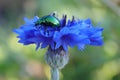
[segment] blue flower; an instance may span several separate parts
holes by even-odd
[[[47,17],[46,16],[42,18],[37,17],[37,16],[30,20],[26,18],[23,20],[25,20],[25,24],[20,27],[19,29],[16,29],[13,31],[19,35],[17,36],[20,40],[18,42],[23,44],[26,45],[32,44],[36,44],[36,49],[41,48],[46,48],[48,45],[51,49],[55,50],[61,47],[66,51],[68,50],[68,46],[71,47],[78,46],[79,49],[84,49],[85,45],[89,45],[100,46],[103,44],[103,39],[102,34],[103,28],[95,27],[92,24],[90,19],[84,20],[78,20],[73,17],[72,20],[66,20],[67,16],[65,15],[63,15],[62,19],[59,19],[55,17],[55,13],[54,15],[47,15],[49,16],[53,16],[54,20],[52,21],[43,18]],[[60,26],[56,25],[54,22],[52,22],[56,20],[57,25],[58,24],[60,24]],[[36,26],[36,22],[38,22],[37,24]]]

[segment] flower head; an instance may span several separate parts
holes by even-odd
[[[23,43],[24,45],[35,44],[37,45],[36,49],[41,48],[46,48],[48,46],[53,50],[55,50],[61,47],[66,51],[68,50],[68,46],[71,47],[78,46],[79,49],[84,49],[85,44],[86,45],[90,45],[101,46],[103,44],[102,35],[103,28],[94,27],[92,24],[90,19],[84,20],[78,20],[73,17],[72,20],[66,20],[67,16],[65,15],[63,15],[62,19],[57,19],[59,18],[55,17],[55,14],[51,14],[46,16],[45,16],[41,18],[37,17],[37,16],[30,20],[26,18],[23,20],[25,20],[25,24],[23,25],[18,29],[14,30],[14,32],[18,34],[18,38],[20,38],[19,43]]]

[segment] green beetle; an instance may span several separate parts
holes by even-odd
[[[60,22],[55,16],[49,15],[48,16],[44,16],[44,17],[35,22],[35,26],[42,25],[46,26],[59,27],[60,26]]]

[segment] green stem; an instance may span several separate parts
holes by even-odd
[[[59,69],[55,68],[51,68],[51,80],[59,80]]]

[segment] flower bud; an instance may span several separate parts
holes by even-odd
[[[46,61],[48,65],[52,68],[62,69],[68,62],[69,58],[68,52],[67,52],[61,47],[57,49],[54,50],[49,47],[47,52],[45,56]]]

